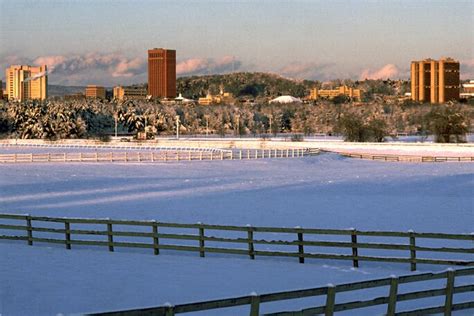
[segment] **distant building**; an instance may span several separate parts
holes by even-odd
[[[113,90],[113,95],[114,99],[120,100],[133,99],[146,99],[147,95],[147,89],[144,87],[139,87],[129,86],[131,87],[116,86]]]
[[[162,48],[156,48],[148,50],[148,94],[155,98],[176,98],[176,51]]]
[[[27,65],[13,65],[6,69],[6,88],[9,100],[13,100],[22,101],[32,99],[45,100],[47,97],[47,66],[45,65],[36,67]]]
[[[288,95],[284,95],[286,96],[280,96],[276,98],[269,101],[269,103],[278,103],[282,104],[293,103],[300,103],[302,102],[301,99]]]
[[[463,98],[473,98],[474,96],[474,80],[470,80],[469,83],[465,83],[461,86],[463,87],[461,94],[460,92],[460,97]]]
[[[86,98],[105,99],[106,95],[106,92],[104,87],[102,86],[92,85],[88,85],[85,90],[85,96]]]
[[[198,99],[198,104],[201,105],[222,104],[220,103],[230,104],[234,104],[235,100],[232,93],[226,92],[225,93],[224,88],[222,84],[220,87],[220,91],[218,95],[212,95],[209,91],[206,97],[202,97]]]
[[[349,97],[354,100],[359,101],[361,100],[361,90],[345,86],[341,86],[336,89],[328,90],[321,89],[315,88],[311,89],[310,92],[309,99],[312,100],[316,100],[320,98],[323,98],[332,99],[340,95],[344,95]]]
[[[439,60],[427,59],[420,61],[412,61],[411,66],[411,97],[413,101],[436,103],[444,103],[451,100],[458,101],[460,96],[460,70],[460,63],[451,58],[443,58]]]

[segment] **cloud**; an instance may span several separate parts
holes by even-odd
[[[336,64],[330,63],[308,63],[294,62],[280,68],[277,72],[283,76],[295,79],[321,80],[327,80],[334,79],[338,75],[334,72],[333,67]]]
[[[6,68],[10,65],[14,64],[47,65],[49,72],[49,82],[53,84],[75,85],[98,84],[109,86],[119,84],[141,83],[146,81],[146,76],[147,66],[145,58],[130,58],[121,54],[115,53],[90,53],[82,55],[52,55],[40,56],[33,59],[24,58],[17,56],[7,56],[0,59],[0,64]]]
[[[205,58],[192,58],[181,61],[177,63],[176,68],[176,73],[181,76],[190,75],[215,74],[219,74],[237,70],[241,67],[242,63],[233,56],[225,56],[219,59]]]
[[[474,59],[469,59],[471,60],[461,60],[460,63],[460,75],[461,79],[465,80],[466,79],[474,79]]]
[[[395,64],[387,64],[386,65],[378,69],[374,70],[366,69],[361,72],[360,77],[361,80],[370,79],[374,80],[379,79],[385,79],[392,78],[390,79],[399,78],[400,76],[400,71]]]

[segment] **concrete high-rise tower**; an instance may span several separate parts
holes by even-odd
[[[47,98],[47,66],[45,65],[37,67],[33,67],[28,65],[13,65],[6,69],[6,88],[9,100],[13,100],[22,101],[30,99],[36,99],[43,100]]]
[[[166,98],[176,98],[176,51],[167,49],[157,48],[148,50],[148,94],[153,97]]]
[[[438,61],[431,59],[427,59],[420,61],[412,61],[411,66],[411,98],[415,101],[437,103],[444,103],[451,100],[455,101],[459,100],[460,86],[460,63],[451,58],[443,58]]]

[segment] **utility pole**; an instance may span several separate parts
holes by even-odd
[[[179,139],[179,129],[180,119],[179,115],[177,115],[175,116],[176,122],[176,139],[180,140]]]
[[[117,125],[118,123],[118,119],[117,115],[118,117],[117,113],[114,114],[115,128],[115,138],[117,138],[117,134],[119,133],[117,133],[118,129]]]

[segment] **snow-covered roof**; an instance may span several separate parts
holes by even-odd
[[[281,96],[274,99],[269,102],[272,103],[300,103],[302,102],[301,99],[297,98],[294,97],[289,95],[284,95],[286,96]]]

